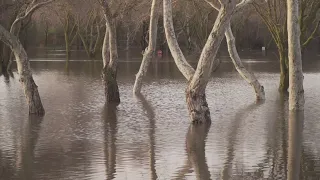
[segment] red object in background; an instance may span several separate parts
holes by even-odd
[[[158,50],[157,53],[158,57],[162,57],[163,53],[161,50]]]

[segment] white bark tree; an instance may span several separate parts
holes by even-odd
[[[227,40],[228,50],[233,63],[236,69],[244,80],[250,84],[254,89],[256,95],[256,99],[259,100],[263,100],[265,99],[265,95],[264,88],[259,82],[253,73],[249,71],[245,68],[237,51],[235,41],[230,24],[229,23],[227,30],[225,34]]]
[[[112,15],[111,10],[110,8],[107,0],[103,0],[102,3],[105,17],[106,21],[106,32],[103,47],[103,55],[102,53],[104,65],[102,74],[104,85],[106,102],[109,103],[114,103],[119,104],[120,102],[120,98],[118,85],[116,77],[117,77],[118,52],[117,47],[116,26],[114,15]],[[107,50],[109,47],[109,50],[110,54],[106,54]],[[109,44],[107,44],[107,39],[109,39]],[[109,57],[109,61],[107,60]]]
[[[287,0],[287,14],[288,20],[287,18],[288,40],[288,48],[289,70],[289,110],[303,110],[305,101],[304,98],[303,79],[304,79],[303,75],[302,66],[301,50],[300,39],[300,34],[301,34],[299,22],[299,0]]]
[[[217,61],[216,56],[225,32],[227,28],[235,9],[236,5],[236,1],[220,0],[221,7],[217,18],[210,34],[200,56],[199,62],[195,71],[193,69],[187,62],[179,47],[177,40],[175,36],[173,25],[172,14],[172,4],[171,0],[164,0],[164,24],[167,41],[172,55],[179,69],[188,81],[188,85],[186,91],[186,99],[190,117],[192,123],[205,123],[211,121],[209,108],[206,100],[206,96],[205,92],[207,84],[209,80],[212,70],[215,61]]]
[[[226,39],[229,53],[233,63],[236,69],[243,79],[251,85],[254,89],[256,95],[256,99],[259,100],[263,100],[265,99],[265,95],[264,88],[259,82],[253,73],[247,70],[244,66],[238,53],[236,46],[235,38],[232,31],[231,26],[229,22],[225,35]],[[237,5],[235,12],[236,12],[234,16],[235,16],[242,11],[244,7],[252,1],[253,0],[246,0]],[[219,8],[213,3],[208,0],[204,0],[218,11],[219,11]]]
[[[14,30],[18,24],[19,23],[28,17],[32,15],[35,11],[43,6],[44,6],[56,0],[49,0],[41,2],[39,2],[36,0],[32,0],[32,1],[23,12],[19,13],[15,20],[12,24],[10,30],[11,34],[12,32],[13,34]]]
[[[16,18],[12,24],[10,28],[10,33],[18,37],[19,32],[19,26],[22,21],[28,18],[30,18],[35,11],[40,8],[55,1],[56,0],[52,0],[40,1],[39,3],[39,0],[32,0],[32,2],[27,6],[25,10],[18,14]],[[12,60],[12,58],[10,57],[7,65],[7,69],[8,71],[11,70]],[[18,29],[18,32],[15,31],[17,31]]]
[[[38,90],[38,88],[33,79],[33,78],[27,54],[19,40],[2,26],[0,24],[0,40],[10,47],[13,52],[16,59],[18,72],[20,76],[20,81],[22,84],[27,101],[29,108],[29,114],[42,115],[46,114],[45,113]]]
[[[120,99],[119,90],[117,80],[118,57],[117,36],[116,26],[122,19],[126,18],[129,12],[134,10],[141,2],[143,0],[133,0],[119,1],[99,0],[100,3],[103,9],[104,16],[106,21],[106,32],[103,44],[102,53],[103,60],[104,66],[102,74],[105,90],[105,97],[107,103],[111,103],[120,104]],[[107,52],[111,52],[108,54]]]
[[[136,75],[136,79],[135,81],[133,90],[134,94],[137,94],[141,92],[142,84],[143,82],[143,78],[146,74],[150,63],[154,55],[156,48],[157,33],[158,27],[159,12],[160,6],[161,5],[160,0],[153,0],[152,3],[150,16],[149,35],[149,43],[147,48],[146,49],[144,55],[143,53],[143,58],[139,71]]]
[[[170,0],[163,0],[163,10],[164,26],[166,37],[167,43],[171,52],[171,54],[179,70],[184,76],[188,81],[190,81],[195,71],[192,67],[187,61],[184,55],[181,50],[176,37],[173,23],[172,12],[172,1]]]

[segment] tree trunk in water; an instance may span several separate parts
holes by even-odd
[[[207,103],[206,98],[205,90],[214,65],[217,60],[216,57],[219,48],[222,41],[228,24],[229,24],[236,5],[236,1],[222,1],[221,8],[219,11],[219,14],[215,22],[214,26],[202,51],[196,71],[188,64],[180,48],[176,38],[173,26],[172,13],[172,0],[163,0],[164,18],[164,22],[165,32],[168,44],[172,55],[178,68],[186,78],[189,83],[186,89],[186,99],[191,120],[192,123],[205,123],[211,121],[209,108]]]
[[[70,49],[69,45],[70,47],[69,41],[69,37],[68,32],[65,32],[64,37],[65,35],[65,43],[66,57],[67,63],[70,59]]]
[[[229,24],[226,31],[225,36],[227,41],[228,49],[230,56],[234,65],[236,69],[243,78],[245,80],[253,87],[256,95],[256,99],[259,100],[263,100],[265,99],[265,95],[264,88],[259,82],[256,78],[253,73],[247,70],[242,63],[242,62],[238,53],[236,47],[235,39],[232,32],[231,25]]]
[[[150,63],[152,59],[156,49],[157,32],[159,15],[158,11],[160,7],[160,3],[159,0],[153,0],[151,10],[150,20],[149,35],[149,43],[147,48],[144,53],[142,62],[139,71],[136,76],[136,79],[134,84],[133,93],[136,94],[140,93],[142,88],[143,78],[146,74]]]
[[[229,24],[236,5],[236,1],[226,1],[221,7],[213,28],[205,45],[202,51],[196,71],[186,90],[186,98],[190,116],[193,123],[203,123],[211,121],[209,108],[207,103],[206,98],[205,90],[211,74],[213,65],[216,60],[216,56],[225,33],[227,28]]]
[[[103,68],[103,75],[102,75],[104,83],[105,90],[105,94],[106,102],[111,103],[119,104],[120,102],[120,98],[118,86],[116,79],[116,74],[117,72],[112,69],[109,65],[109,62],[108,65]]]
[[[117,68],[118,56],[117,43],[116,30],[116,26],[115,21],[112,16],[109,8],[107,4],[107,2],[104,7],[104,11],[106,19],[106,33],[109,33],[109,43],[110,57],[110,61],[107,63],[105,63],[102,74],[105,90],[105,94],[106,102],[109,103],[114,103],[118,105],[120,103],[120,99],[119,90],[117,82]],[[106,48],[106,41],[104,41],[104,46],[103,50],[104,62],[106,62],[107,56],[104,52],[105,52]]]
[[[22,84],[27,101],[29,108],[29,114],[44,115],[45,113],[40,97],[38,90],[38,88],[33,79],[27,54],[19,40],[0,25],[0,40],[2,41],[10,47],[14,53],[16,59],[18,72],[20,76],[20,81]]]
[[[287,14],[288,18],[287,20],[288,36],[288,47],[289,69],[289,110],[303,110],[305,101],[304,98],[303,79],[304,79],[303,75],[302,66],[302,59],[301,52],[300,37],[301,31],[300,33],[299,16],[299,0],[287,0],[288,8]]]
[[[288,62],[287,54],[285,50],[279,50],[280,62],[280,78],[279,91],[282,92],[287,92],[287,91],[289,87],[289,75]]]

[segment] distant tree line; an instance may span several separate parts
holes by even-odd
[[[36,11],[21,22],[15,31],[25,48],[32,47],[56,47],[65,48],[68,59],[70,58],[70,49],[78,49],[85,50],[89,58],[101,57],[99,51],[102,47],[103,32],[105,31],[104,16],[97,0],[57,0]],[[260,49],[264,46],[268,48],[277,48],[279,45],[279,39],[274,39],[275,28],[270,27],[270,21],[277,28],[284,29],[280,27],[285,19],[284,12],[284,0],[271,1],[269,6],[265,5],[264,1],[257,0],[253,5],[251,5],[237,17],[232,19],[232,26],[236,40],[236,46],[241,49]],[[204,0],[178,0],[173,3],[173,13],[175,29],[177,36],[179,42],[184,51],[200,52],[206,41],[213,24],[218,14],[214,9],[210,8]],[[131,47],[137,47],[144,51],[148,44],[148,36],[150,0],[137,0],[135,1],[123,0],[118,3],[112,3],[112,8],[116,9],[120,8],[117,14],[116,23],[118,46],[125,50]],[[320,17],[317,14],[318,4],[316,0],[303,0],[305,10],[303,11],[305,18],[301,18],[304,33],[303,38],[307,41],[304,46],[308,45],[313,40],[318,37],[317,20]],[[17,15],[26,8],[26,4],[30,3],[32,0],[0,0],[0,22],[5,28],[9,29]],[[164,33],[163,22],[163,14],[160,13],[159,22],[158,43],[157,48],[163,50],[167,47]],[[10,55],[8,48],[5,51],[2,43],[0,43],[1,57],[5,65]],[[265,14],[270,11],[264,8],[268,6],[272,11],[268,20]],[[315,29],[313,37],[309,38],[313,31]],[[271,3],[278,3],[278,6]],[[274,7],[278,10],[273,11]],[[316,1],[313,3],[308,1]]]

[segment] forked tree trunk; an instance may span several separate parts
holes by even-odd
[[[98,23],[96,26],[93,24],[92,23],[90,30],[89,38],[90,37],[89,43],[87,39],[87,38],[84,37],[89,35],[86,32],[84,36],[78,26],[78,30],[77,34],[78,34],[83,45],[85,50],[88,57],[88,58],[92,59],[96,57],[96,53],[99,47],[101,35],[100,25]],[[93,32],[94,26],[96,27],[97,36],[95,39],[93,36]]]
[[[213,28],[205,45],[202,51],[196,71],[194,72],[193,68],[188,64],[185,58],[180,49],[174,32],[172,16],[172,4],[171,0],[164,0],[164,26],[168,44],[172,55],[179,69],[183,74],[189,82],[188,86],[186,90],[186,99],[191,120],[192,123],[202,123],[211,122],[210,113],[206,98],[205,90],[214,65],[216,60],[216,56],[228,24],[229,24],[236,5],[236,1],[225,1],[221,0],[222,4],[217,18]]]
[[[120,103],[120,99],[119,90],[117,82],[117,65],[118,57],[117,44],[116,29],[116,25],[112,16],[109,8],[107,4],[107,2],[104,7],[104,9],[106,20],[106,27],[107,25],[106,33],[109,33],[109,44],[110,56],[110,60],[107,64],[106,62],[103,69],[102,75],[104,84],[106,102],[109,103],[113,103],[118,104]],[[103,54],[102,55],[104,59],[107,59],[106,54],[104,54],[105,49],[107,44],[104,44],[107,42],[104,42]],[[107,60],[104,60],[105,63]]]
[[[0,25],[0,40],[2,41],[10,47],[14,54],[16,59],[18,72],[20,76],[20,81],[22,84],[27,101],[29,108],[29,114],[44,115],[45,113],[38,90],[38,88],[33,79],[27,54],[19,40],[13,35],[8,32],[4,27]]]
[[[300,37],[301,31],[300,33],[299,16],[299,0],[287,0],[288,9],[287,14],[288,20],[287,18],[288,38],[288,47],[289,69],[289,110],[303,110],[305,101],[304,98],[303,80],[302,63]]]
[[[16,18],[13,22],[10,29],[10,33],[15,36],[18,37],[19,37],[20,30],[21,26],[21,22],[27,18],[31,19],[32,14],[38,9],[46,5],[51,3],[56,0],[49,0],[41,2],[36,2],[38,1],[34,0],[29,4],[27,6],[25,12],[19,12]],[[11,71],[12,57],[12,53],[10,52],[11,55],[10,56],[8,60],[6,69],[8,72]],[[17,29],[18,29],[18,32],[19,33],[15,34]]]
[[[235,39],[232,32],[231,25],[229,24],[226,31],[225,36],[227,41],[228,49],[230,56],[235,67],[238,72],[243,78],[245,80],[254,88],[257,100],[263,100],[265,99],[265,95],[264,88],[259,82],[253,73],[252,73],[245,68],[243,64],[237,51],[236,46]]]
[[[236,69],[239,73],[254,89],[256,95],[256,99],[259,101],[260,100],[264,100],[265,99],[265,95],[264,88],[259,82],[256,78],[253,73],[249,71],[245,68],[237,51],[235,40],[231,27],[231,23],[230,25],[229,23],[225,34],[228,48],[229,54]],[[235,14],[242,12],[243,8],[251,2],[253,1],[251,0],[245,0],[247,1],[243,1],[236,6],[236,12]],[[218,11],[219,11],[219,7],[207,0],[204,0],[211,6]]]
[[[150,20],[149,33],[149,43],[144,53],[142,62],[139,71],[136,75],[136,79],[134,84],[133,93],[136,94],[140,93],[142,88],[143,78],[146,74],[150,63],[154,55],[156,49],[157,31],[158,27],[159,11],[158,13],[160,6],[160,0],[153,0],[151,10]]]
[[[207,103],[206,98],[205,90],[211,74],[213,64],[216,60],[216,56],[221,43],[224,37],[225,32],[228,25],[229,24],[236,5],[236,1],[225,1],[220,9],[219,14],[215,22],[214,26],[204,47],[202,51],[196,71],[186,90],[186,96],[189,113],[193,123],[203,123],[207,122],[211,120],[209,108]]]

